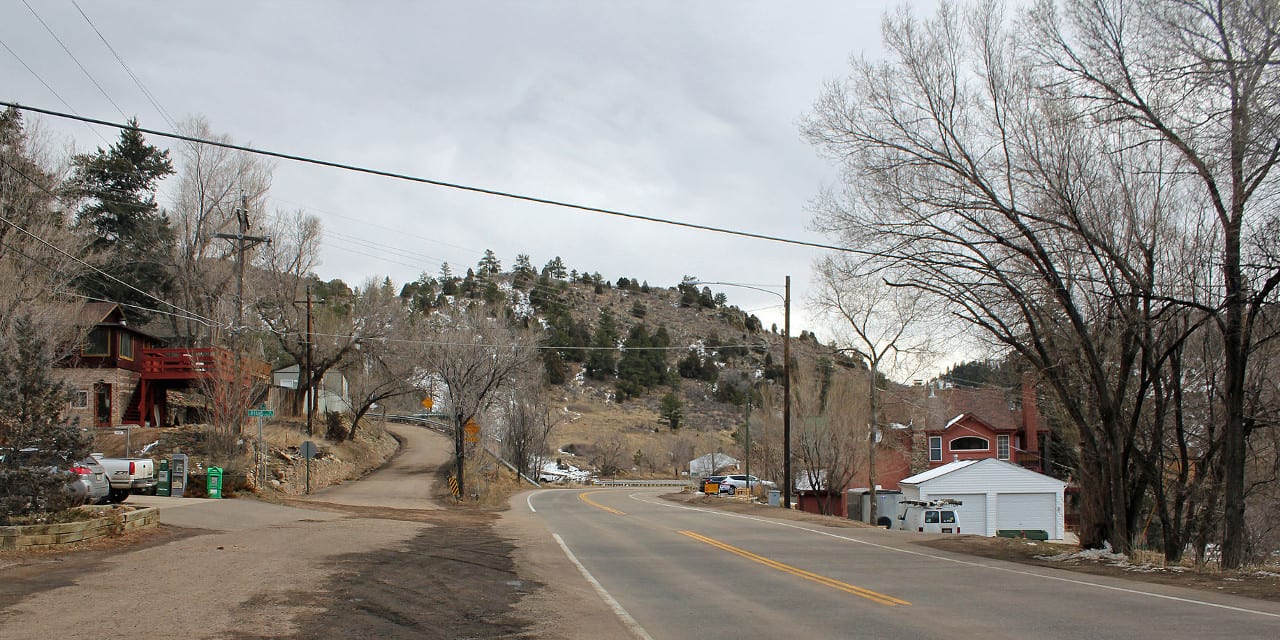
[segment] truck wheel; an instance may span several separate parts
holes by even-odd
[[[108,501],[111,503],[116,504],[124,502],[129,497],[129,491],[120,489],[112,489],[108,496]]]

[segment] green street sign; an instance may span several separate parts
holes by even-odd
[[[274,417],[274,411],[269,409],[248,409],[248,417]]]

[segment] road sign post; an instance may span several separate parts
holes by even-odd
[[[301,455],[303,455],[307,462],[306,473],[306,494],[310,495],[311,489],[310,477],[311,467],[311,461],[315,456],[317,451],[315,443],[309,440],[303,442],[300,448]]]
[[[275,411],[265,408],[265,404],[260,404],[257,409],[249,409],[247,413],[249,417],[256,417],[258,430],[257,447],[256,453],[257,463],[258,487],[261,489],[265,484],[265,471],[266,457],[264,449],[264,436],[263,431],[266,418],[273,417]]]

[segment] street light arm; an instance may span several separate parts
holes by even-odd
[[[786,275],[783,294],[759,286],[737,283],[692,280],[682,283],[690,286],[701,285],[714,285],[746,288],[778,296],[784,302],[784,364],[784,436],[784,468],[783,507],[790,510],[793,481],[791,459],[791,368],[790,343],[790,325],[791,277]]]

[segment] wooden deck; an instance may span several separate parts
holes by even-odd
[[[141,378],[148,381],[175,380],[217,380],[229,382],[237,377],[237,366],[235,357],[230,350],[213,347],[197,348],[168,348],[143,350]],[[270,381],[270,366],[260,361],[245,359],[240,362],[240,376],[248,383]]]

